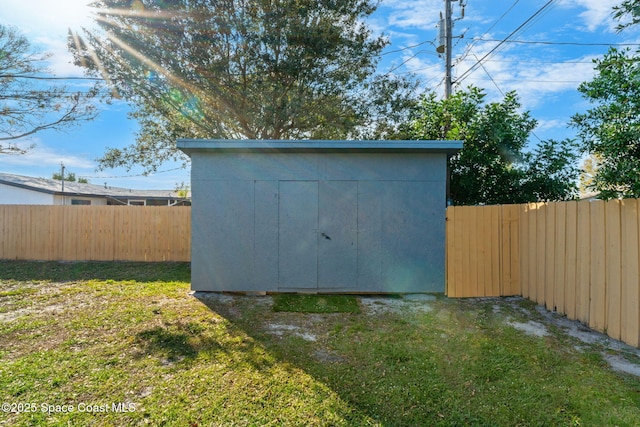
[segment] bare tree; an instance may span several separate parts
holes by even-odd
[[[50,55],[34,50],[26,38],[13,28],[0,25],[0,154],[20,154],[26,151],[14,142],[19,139],[47,129],[63,129],[82,121],[91,120],[96,116],[97,111],[91,100],[99,93],[97,84],[84,91],[70,91],[67,86],[60,84],[60,80],[49,73],[46,67],[46,62]]]

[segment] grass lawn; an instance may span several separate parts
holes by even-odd
[[[602,346],[581,344],[551,328],[547,336],[531,336],[506,324],[506,319],[524,322],[540,318],[532,303],[523,300],[514,305],[500,300],[451,300],[440,296],[429,301],[407,303],[399,298],[360,299],[360,312],[306,313],[273,310],[272,297],[216,295],[190,296],[188,264],[64,263],[0,262],[0,402],[6,403],[0,413],[0,425],[61,425],[282,426],[359,426],[494,425],[503,426],[599,425],[640,426],[640,379],[612,371],[602,356]]]
[[[348,295],[316,295],[294,294],[278,294],[273,297],[273,311],[309,313],[360,313],[361,311],[356,297]]]

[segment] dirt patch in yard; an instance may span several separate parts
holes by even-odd
[[[315,334],[305,331],[302,327],[294,325],[282,324],[276,324],[272,323],[267,325],[269,332],[273,334],[278,336],[282,336],[286,334],[298,336],[306,341],[314,342],[318,340]]]
[[[61,313],[65,310],[65,306],[61,304],[56,304],[43,307],[40,307],[36,305],[26,308],[22,308],[10,311],[4,313],[0,313],[0,322],[11,322],[22,317],[29,316],[35,316],[48,317],[52,315],[56,315]]]
[[[561,334],[573,338],[573,346],[578,352],[596,348],[614,370],[640,376],[640,349],[625,344],[556,313],[547,311],[544,307],[538,306],[525,299],[518,297],[504,298],[472,298],[459,301],[463,304],[472,307],[486,306],[496,316],[502,319],[506,325],[535,337],[544,337],[554,334]],[[204,301],[214,301],[226,308],[226,314],[232,318],[240,316],[247,305],[261,308],[269,313],[264,317],[265,323],[260,326],[266,333],[281,337],[294,336],[318,346],[316,354],[318,360],[330,363],[341,361],[341,356],[328,351],[322,347],[323,340],[329,332],[324,327],[328,316],[342,316],[338,314],[306,314],[269,312],[274,300],[269,295],[259,296],[248,295],[198,292],[193,296]],[[436,310],[439,296],[428,294],[409,294],[400,296],[359,296],[358,301],[363,313],[370,316],[378,316],[391,313],[396,314],[427,313]]]
[[[489,301],[495,300],[494,311],[501,312],[505,305],[516,311],[537,319],[525,321],[512,319],[508,315],[506,319],[507,324],[530,335],[541,337],[549,335],[552,329],[560,333],[578,340],[574,347],[577,351],[584,351],[590,348],[598,348],[604,358],[614,370],[634,375],[640,376],[640,349],[628,345],[589,328],[578,321],[571,320],[564,316],[557,313],[548,311],[545,307],[536,305],[531,310],[523,307],[524,298],[517,297],[507,297],[509,298],[489,299]],[[481,301],[488,299],[477,299]]]
[[[366,296],[360,297],[359,302],[366,314],[373,315],[377,315],[383,313],[398,313],[416,311],[420,311],[424,312],[431,311],[434,307],[430,303],[436,300],[436,296],[429,294],[409,294],[398,298],[394,297],[376,296]]]

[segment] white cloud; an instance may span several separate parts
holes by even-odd
[[[406,68],[411,72],[416,74],[427,88],[433,88],[437,86],[444,77],[443,62],[441,59],[425,59],[425,55],[420,55],[413,57],[409,55],[405,55],[403,60],[407,61],[405,64]]]
[[[440,0],[416,0],[412,1],[400,0],[383,0],[380,7],[383,8],[389,8],[390,10],[387,16],[388,21],[384,23],[384,27],[395,26],[402,28],[416,28],[433,30],[439,19],[439,14],[443,7],[443,2]]]
[[[579,84],[585,81],[592,79],[594,73],[592,64],[585,58],[579,58],[578,61],[569,61],[561,63],[551,64],[542,64],[535,66],[525,68],[519,67],[514,76],[516,82],[512,83],[511,87],[519,93],[523,100],[526,101],[530,108],[544,102],[549,102],[545,98],[552,94],[556,94],[568,91],[575,91]]]
[[[473,49],[473,54],[469,55],[455,67],[454,80],[459,76],[465,76],[459,85],[465,87],[471,84],[486,89],[491,96],[502,97],[497,87],[504,93],[514,90],[518,93],[524,108],[530,109],[552,101],[550,97],[571,91],[575,92],[580,83],[592,79],[594,73],[592,60],[594,55],[571,57],[564,56],[564,60],[555,60],[545,57],[537,57],[529,58],[524,55],[522,49],[513,45],[506,46],[483,62],[481,67],[477,67],[472,73],[465,75],[466,71],[477,64],[479,58],[481,58],[494,47],[495,43],[486,42],[476,44]]]
[[[1,155],[2,163],[4,167],[35,167],[49,169],[53,171],[60,167],[61,162],[68,168],[87,169],[95,169],[96,165],[93,161],[82,157],[57,151],[43,144],[38,137],[27,140],[20,140],[15,143],[19,148],[28,149],[27,154],[19,155]],[[33,144],[35,144],[33,148],[29,149],[28,148]]]
[[[14,25],[30,35],[49,35],[53,38],[66,37],[68,28],[77,29],[91,24],[89,4],[92,0],[2,0],[2,16],[1,21],[6,24]]]
[[[570,117],[568,116],[566,120],[558,119],[542,119],[538,120],[538,124],[535,130],[537,132],[544,132],[549,130],[553,130],[561,128],[568,128],[568,124]]]
[[[575,8],[583,10],[578,14],[588,31],[594,31],[600,27],[607,27],[612,30],[613,30],[616,24],[612,17],[612,8],[615,6],[620,4],[621,0],[560,0],[559,5],[569,8]]]
[[[51,57],[47,60],[48,68],[55,76],[74,77],[84,76],[83,69],[74,65],[73,62],[73,57],[67,48],[66,41],[51,39],[37,38],[36,41],[45,48],[48,53],[51,53]]]

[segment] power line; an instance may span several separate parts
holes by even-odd
[[[495,83],[495,81],[502,82],[516,82],[523,83],[521,82],[534,83],[581,83],[584,81],[564,80],[537,80],[517,78],[518,79],[493,79],[491,78],[489,79]],[[486,81],[486,79],[479,77],[470,80],[482,81]]]
[[[113,176],[79,176],[79,178],[96,179],[118,179],[125,178],[140,177],[159,174],[162,173],[170,172],[178,170],[185,169],[184,167],[178,167],[174,168],[161,171],[156,171],[147,173],[133,174],[129,175]]]
[[[1,74],[0,78],[17,78],[37,80],[81,80],[100,81],[105,80],[101,78],[83,77],[56,77],[34,76],[19,75],[7,74]]]
[[[4,93],[0,94],[0,99],[22,99],[39,100],[42,98],[42,94],[48,95],[48,99],[54,96],[56,97],[75,96],[79,94],[86,94],[82,90],[74,91],[65,91],[56,88],[48,90],[42,90],[36,89],[12,92],[13,93]]]
[[[476,41],[481,41],[482,36],[483,37],[489,33],[510,11],[518,4],[519,0],[515,0],[513,4],[491,25],[480,37],[480,38],[474,38],[471,44],[467,47],[467,51],[471,49]]]
[[[515,60],[504,60],[492,59],[488,59],[483,62],[513,63],[540,64],[592,64],[593,62],[592,60],[584,61],[543,61],[535,60],[537,61]]]
[[[485,35],[495,27],[511,10],[518,4],[519,0],[515,0],[513,4],[493,23],[484,33],[481,37]]]
[[[440,65],[441,64],[437,63],[435,64],[420,68],[411,70],[412,71],[406,71],[395,73],[396,75],[409,74],[415,73],[420,71],[424,71],[430,69],[437,68],[435,67],[440,67]]]
[[[506,37],[502,40],[499,43],[459,77],[456,81],[456,83],[460,83],[463,79],[477,69],[481,62],[488,58],[492,54],[510,38],[518,32],[539,15],[552,4],[556,0],[550,0],[539,9]]]
[[[456,65],[462,62],[466,58],[477,41],[481,40],[481,38],[488,34],[506,15],[508,15],[511,10],[518,4],[519,0],[515,0],[513,4],[495,21],[493,23],[479,38],[474,38],[466,47],[464,52],[456,62]]]
[[[502,91],[488,71],[480,61],[480,65],[488,77],[494,85],[498,91],[502,94],[503,98],[505,95],[503,91]],[[476,55],[474,53],[474,58],[475,56],[477,60],[478,59]]]
[[[384,74],[384,76],[388,76],[389,75],[410,61],[416,57],[421,53],[431,53],[431,52],[424,50],[419,50],[419,51],[410,56],[401,62],[399,65],[391,67],[391,69]]]
[[[380,57],[395,53],[397,53],[401,52],[421,46],[428,43],[432,43],[433,45],[433,41],[429,40],[426,40],[419,43],[394,50],[381,53],[378,56]]]
[[[508,40],[488,39],[477,38],[473,38],[474,41],[479,41],[498,42],[505,43],[528,44],[557,45],[585,46],[626,46],[640,46],[640,43],[603,43],[581,42],[563,42],[541,41]]]
[[[533,19],[525,25],[519,30],[518,29],[517,33],[522,33],[527,31],[545,17],[555,6],[554,4],[550,4],[548,8],[545,8],[543,11],[541,8],[541,13],[540,13]]]

